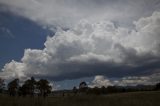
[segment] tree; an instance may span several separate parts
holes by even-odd
[[[156,86],[156,90],[160,90],[160,83],[157,83]]]
[[[88,87],[87,83],[83,81],[83,83],[82,81],[79,85],[79,91],[82,92],[86,92],[88,88]]]
[[[78,90],[75,85],[73,88],[73,93],[76,95],[78,91]]]
[[[79,89],[86,88],[88,87],[86,81],[85,83],[84,81],[79,84]]]
[[[101,88],[101,92],[102,94],[106,94],[106,90],[105,86],[102,86]]]
[[[31,77],[31,79],[26,80],[20,89],[21,92],[24,96],[28,94],[29,95],[33,96],[34,94],[34,92],[36,88],[36,83],[37,83],[35,79],[33,78],[35,77]]]
[[[102,93],[101,88],[95,87],[93,89],[93,93],[97,95],[100,95]]]
[[[0,93],[2,93],[3,89],[4,91],[5,85],[4,80],[0,78]]]
[[[47,95],[47,94],[51,93],[52,87],[50,86],[48,81],[44,79],[40,79],[37,83],[37,88],[39,89],[40,93],[40,95],[46,97]]]
[[[15,96],[18,91],[19,85],[19,79],[15,79],[9,83],[8,84],[8,89],[10,96]]]
[[[20,88],[19,86],[19,96],[22,96],[20,95],[26,96],[28,93],[28,89],[27,85],[23,84]]]

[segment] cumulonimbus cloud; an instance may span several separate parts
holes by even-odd
[[[132,21],[137,19],[143,16],[147,16],[152,14],[152,12],[159,9],[160,5],[159,0],[153,0],[155,1],[147,0],[97,0],[0,0],[0,11],[10,11],[16,14],[23,16],[36,22],[39,24],[46,26],[52,26],[57,27],[58,26],[66,28],[74,26],[78,22],[82,19],[86,19],[93,22],[99,20],[110,20],[117,23],[118,24],[132,24]]]
[[[65,31],[59,28],[53,37],[48,37],[45,43],[44,42],[45,47],[43,50],[31,49],[26,49],[23,57],[20,62],[12,61],[6,64],[2,70],[3,72],[0,73],[0,76],[6,79],[15,77],[24,78],[34,76],[39,78],[44,77],[55,80],[73,79],[76,78],[93,76],[98,75],[106,75],[110,77],[119,77],[137,75],[149,74],[159,72],[160,60],[160,12],[154,12],[150,17],[140,18],[138,21],[134,22],[135,28],[131,30],[126,28],[120,27],[116,27],[113,22],[107,21],[103,21],[92,23],[86,20],[81,20],[75,27]]]

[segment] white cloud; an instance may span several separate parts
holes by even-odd
[[[160,73],[158,73],[154,74],[145,76],[131,76],[115,79],[111,79],[104,77],[106,76],[100,75],[95,76],[94,80],[93,80],[89,86],[92,87],[99,87],[99,88],[103,86],[106,87],[115,85],[118,86],[129,86],[144,85],[154,85],[158,83],[159,83],[160,77],[159,78]]]
[[[52,87],[52,91],[55,91],[59,89],[60,87],[60,85],[58,85],[53,82],[52,81],[49,85]]]
[[[25,76],[23,72],[24,68],[25,68],[25,64],[18,62],[17,62],[13,60],[9,63],[6,63],[4,67],[5,68],[1,70],[4,72],[1,72],[1,76],[5,79],[15,78],[19,77],[18,78],[26,77]]]
[[[93,83],[88,86],[92,88],[95,87],[99,87],[99,88],[103,86],[105,87],[109,86],[113,86],[113,83],[108,79],[101,75],[96,75],[98,76],[95,76],[94,80],[91,82]]]
[[[160,30],[159,32],[160,24],[159,22],[160,18],[160,12],[154,12],[151,17],[142,18],[135,22],[136,27],[136,31],[121,27],[116,27],[115,24],[109,21],[102,21],[93,23],[89,21],[85,20],[80,21],[75,27],[65,31],[59,28],[53,37],[48,37],[45,43],[44,42],[45,47],[43,50],[31,49],[26,49],[23,57],[20,62],[13,61],[5,65],[1,74],[0,72],[0,76],[9,78],[18,77],[28,77],[32,76],[39,77],[46,77],[51,79],[62,80],[95,75],[100,74],[109,74],[114,77],[119,75],[123,76],[128,75],[146,73],[151,73],[158,68],[160,56],[160,41],[159,43],[160,35]],[[147,67],[151,64],[155,64],[149,67]]]
[[[39,23],[40,24],[47,26],[53,26],[70,27],[76,24],[79,20],[84,19],[85,19],[89,20],[93,22],[98,20],[108,20],[116,22],[120,24],[128,24],[128,23],[132,24],[132,21],[137,19],[143,16],[146,16],[151,15],[152,12],[159,9],[160,5],[159,4],[159,0],[153,0],[155,1],[147,0],[98,0],[0,0],[0,4],[5,5],[8,7],[1,9],[4,10],[8,10],[28,18]]]

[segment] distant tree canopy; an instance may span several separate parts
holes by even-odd
[[[88,87],[87,83],[83,81],[83,83],[82,81],[79,85],[79,91],[82,92],[86,92],[88,88]]]
[[[29,95],[32,96],[36,95],[46,97],[50,92],[51,94],[52,87],[50,85],[49,81],[45,79],[35,80],[34,76],[33,78],[32,76],[31,78],[25,81],[24,82],[23,84],[19,84],[19,79],[15,79],[8,83],[8,87],[7,85],[8,91],[5,92],[7,92],[12,96],[18,95],[21,96],[21,95],[25,96]],[[158,83],[155,85],[146,85],[128,86],[107,86],[109,87],[102,86],[101,88],[99,87],[90,88],[85,81],[84,81],[79,84],[79,90],[75,85],[72,90],[66,91],[75,95],[76,94],[97,94],[95,95],[104,94],[114,93],[127,92],[143,91],[147,91],[160,90],[160,83]],[[4,80],[0,78],[0,94],[4,89],[5,85]]]
[[[74,95],[75,94],[79,91],[78,90],[76,86],[74,86],[72,92],[73,90]]]
[[[44,79],[40,79],[37,83],[37,87],[40,91],[40,94],[44,96],[45,96],[49,93],[51,93],[52,87],[50,86],[48,81]]]
[[[160,83],[157,83],[156,86],[156,90],[160,90]]]
[[[79,85],[79,89],[87,88],[88,87],[87,83],[83,81],[83,83],[82,81]]]
[[[48,93],[51,93],[52,88],[49,84],[49,81],[45,80],[46,79],[41,79],[38,81],[35,80],[34,77],[31,77],[31,78],[25,81],[22,85],[23,86],[19,86],[19,79],[15,79],[9,83],[8,84],[8,91],[11,96],[15,96],[16,94],[25,96],[28,95],[34,96],[34,94],[38,93],[36,94],[43,96],[44,96],[44,97],[48,95]]]
[[[2,93],[3,89],[4,91],[5,85],[4,80],[0,78],[0,93]]]
[[[9,83],[8,84],[8,89],[9,93],[11,96],[15,96],[18,90],[19,86],[19,79],[15,79]]]
[[[36,83],[37,83],[34,78],[35,77],[31,77],[31,79],[26,80],[23,85],[19,88],[19,93],[20,93],[24,95],[29,94],[30,95],[34,95],[34,92],[36,88]]]

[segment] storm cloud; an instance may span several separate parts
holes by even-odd
[[[41,78],[46,78],[52,81],[59,81],[72,80],[95,77],[89,85],[91,87],[97,87],[114,85],[123,86],[142,84],[156,84],[160,79],[160,11],[160,0],[0,0],[0,12],[5,12],[20,16],[32,21],[39,25],[45,30],[45,29],[53,31],[54,35],[49,35],[44,43],[44,49],[34,49],[26,48],[24,51],[24,55],[20,61],[11,60],[11,62],[5,64],[0,73],[0,77],[7,80],[10,80],[14,78],[19,78],[24,80],[32,76],[38,79]],[[5,27],[0,29],[7,33],[11,36],[13,34]]]
[[[105,75],[109,77],[123,77],[141,75],[148,75],[158,73],[160,72],[160,25],[160,12],[154,12],[151,16],[147,17],[143,17],[138,20],[133,22],[135,27],[133,29],[117,26],[111,21],[102,20],[94,23],[85,19],[82,20],[72,28],[65,30],[58,28],[54,36],[48,37],[45,43],[44,42],[45,47],[43,50],[31,49],[26,49],[22,58],[20,62],[15,61],[13,60],[5,65],[0,74],[2,78],[8,79],[17,77],[22,79],[29,77],[34,76],[38,78],[48,78],[52,80],[57,80],[73,79],[85,77],[89,77],[97,75]]]
[[[160,1],[158,0],[128,0],[0,0],[1,7],[0,10],[3,11],[10,11],[16,14],[23,16],[44,26],[44,27],[48,27],[54,30],[54,27],[59,27],[68,28],[72,27],[76,24],[82,19],[86,19],[92,22],[103,20],[109,20],[116,23],[117,25],[121,25],[126,26],[132,25],[132,21],[138,20],[139,18],[148,16],[152,14],[155,10],[158,11],[160,10]]]

